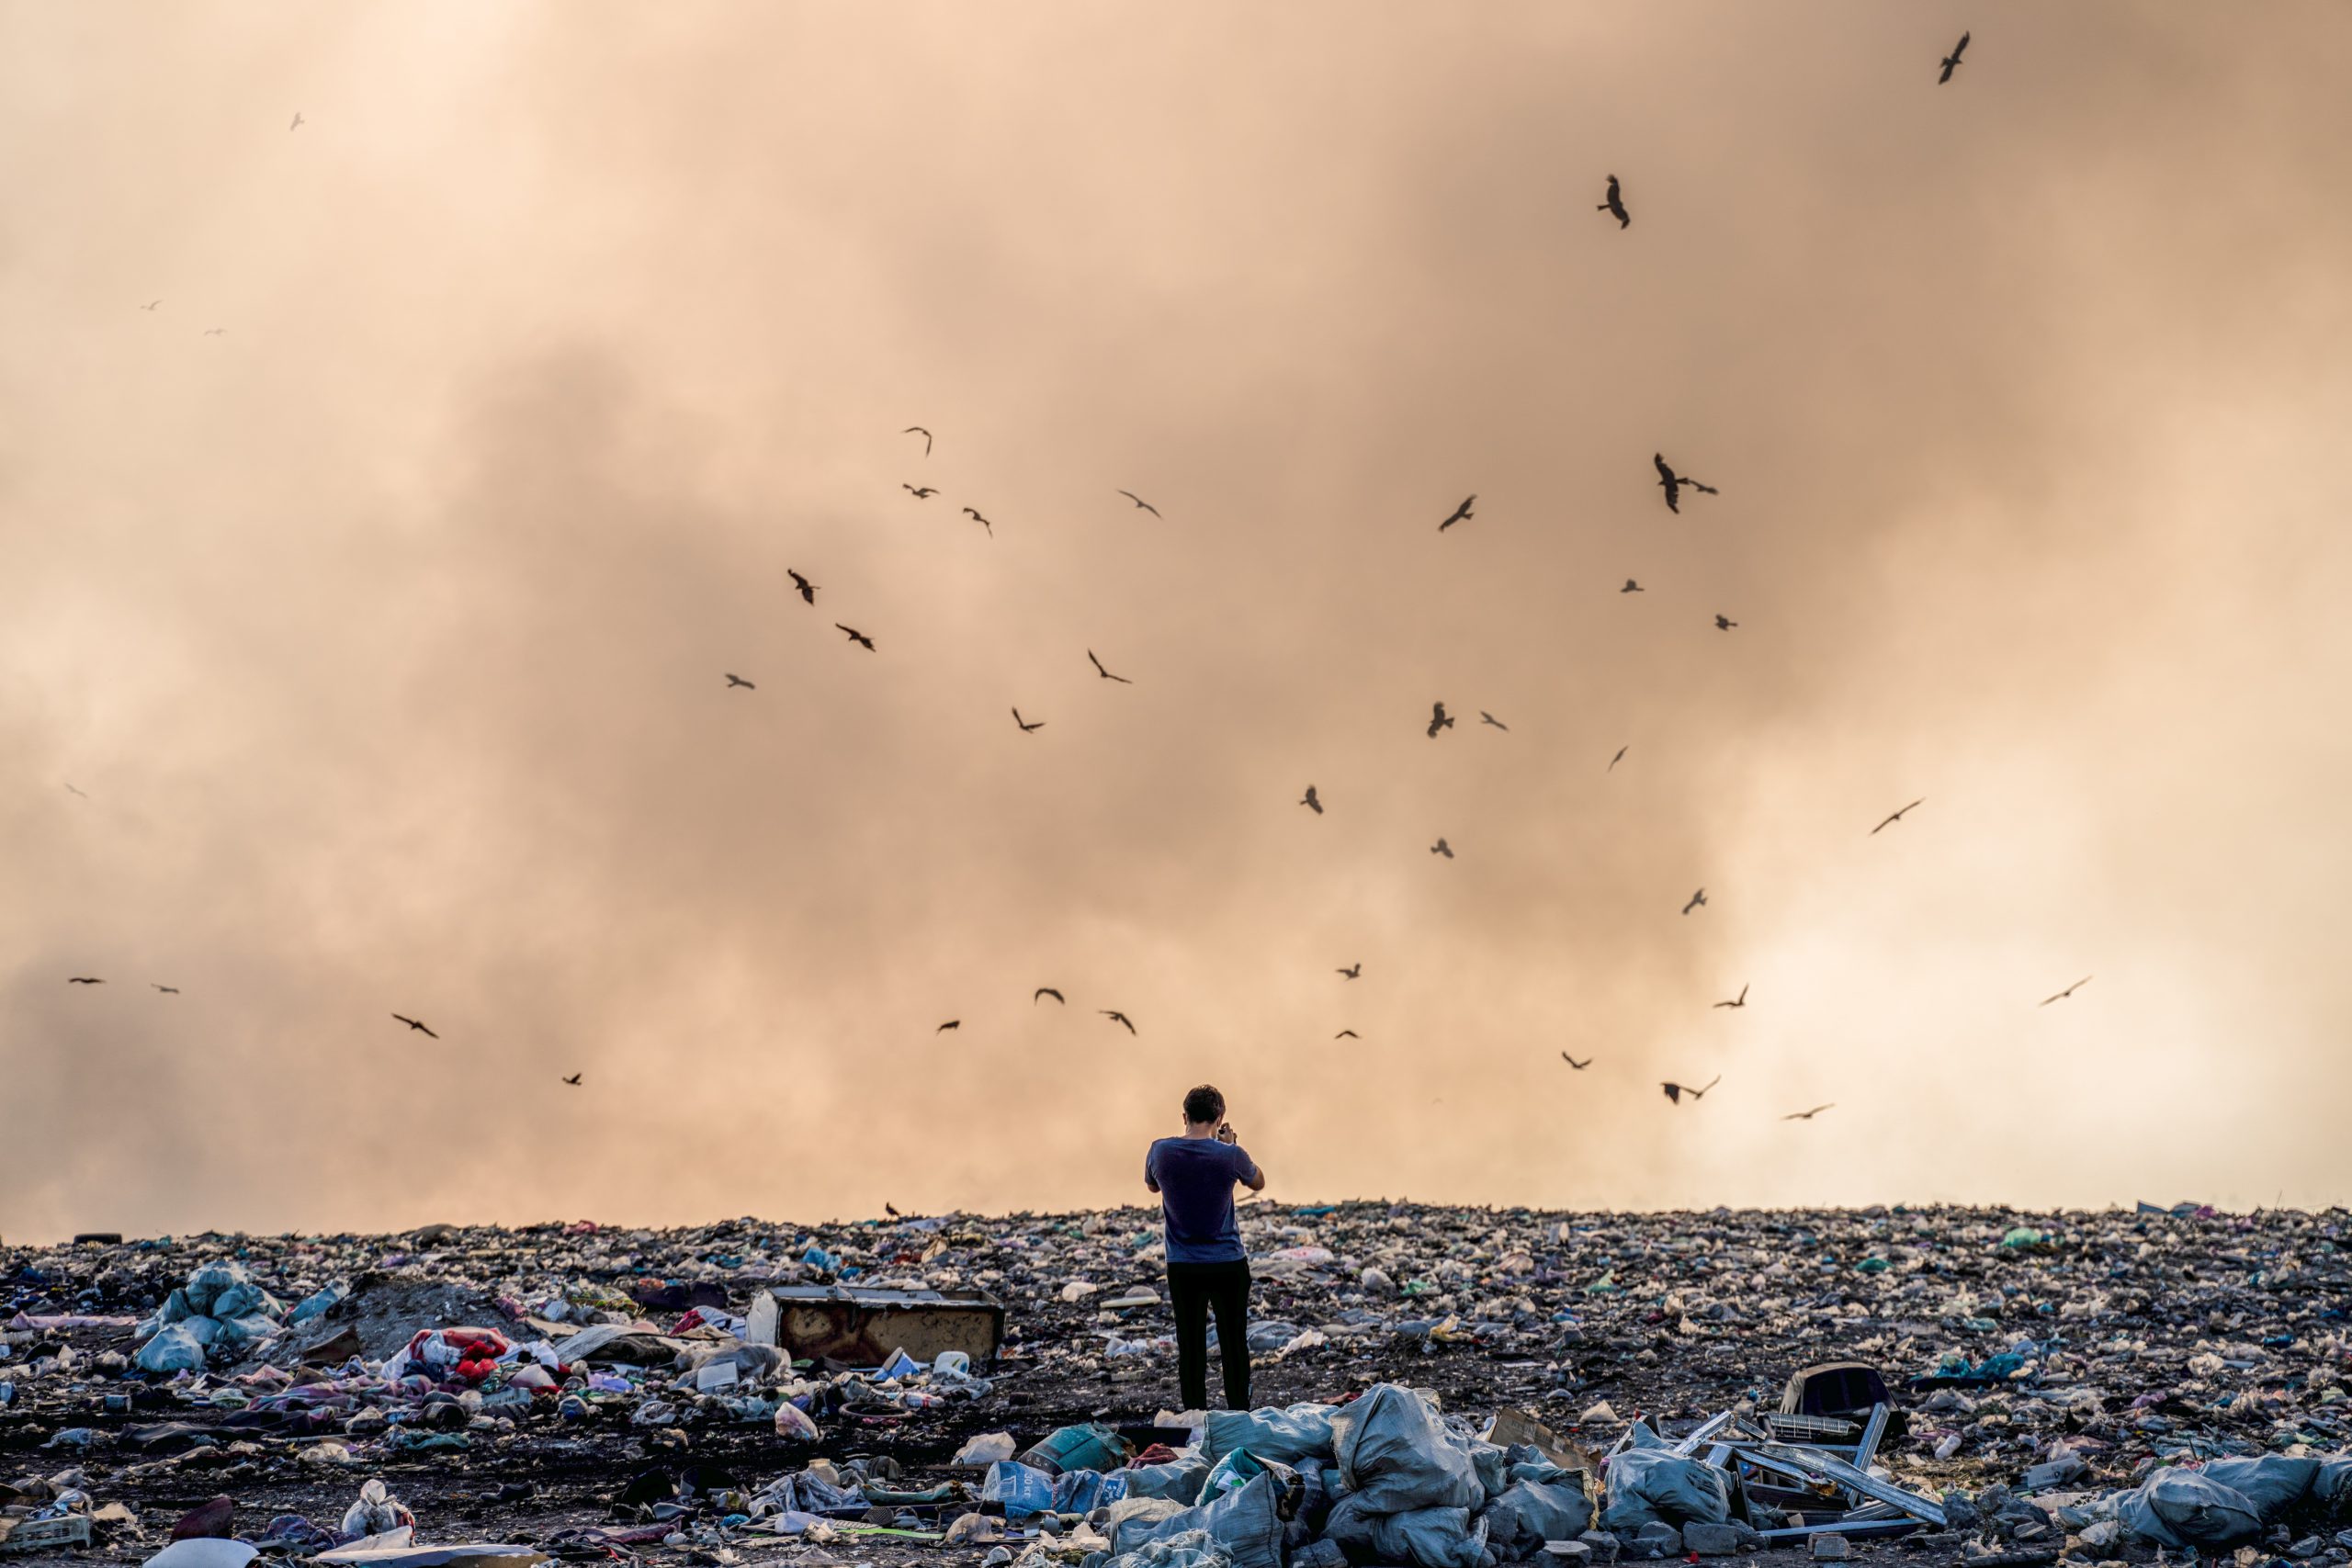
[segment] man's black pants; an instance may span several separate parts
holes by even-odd
[[[1214,1309],[1219,1339],[1224,1387],[1228,1409],[1250,1409],[1250,1369],[1247,1319],[1250,1276],[1246,1258],[1227,1262],[1202,1263],[1169,1262],[1168,1272],[1170,1302],[1175,1322],[1181,1393],[1184,1410],[1206,1409],[1207,1314]]]

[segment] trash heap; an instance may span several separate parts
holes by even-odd
[[[1605,1216],[1381,1203],[1254,1205],[1241,1211],[1256,1279],[1250,1337],[1264,1412],[1178,1413],[1157,1213],[933,1216],[790,1227],[744,1220],[671,1230],[434,1225],[399,1235],[214,1235],[0,1248],[0,1529],[136,1562],[192,1506],[229,1494],[247,1540],[292,1517],[333,1545],[366,1482],[381,1480],[433,1540],[471,1526],[552,1551],[714,1552],[797,1521],[804,1546],[854,1539],[861,1562],[1006,1550],[1193,1568],[1206,1508],[1279,1539],[1283,1562],[1512,1560],[1516,1556],[1773,1550],[1845,1535],[1855,1549],[2116,1558],[2245,1547],[2320,1560],[2340,1552],[2352,1274],[2343,1211],[2226,1215],[2198,1207],[2039,1213],[1950,1208]],[[1840,1358],[1883,1374],[1888,1421],[1865,1443],[1868,1406],[1783,1411],[1791,1374]],[[922,1340],[950,1316],[977,1337],[950,1349]],[[1046,1449],[1056,1435],[1092,1428],[1095,1448]]]

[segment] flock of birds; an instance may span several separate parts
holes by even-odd
[[[1719,496],[1719,489],[1678,469],[1658,451],[1652,458],[1667,510],[1679,516],[1684,494]],[[1622,231],[1633,221],[1619,176],[1610,173],[1598,210],[1616,220]],[[1697,1088],[1668,1080],[1660,1086],[1671,1104],[1700,1100],[1721,1081],[1721,1074]],[[1476,492],[1472,492],[1436,525],[1440,535],[1476,519]],[[1951,82],[1971,41],[1966,30],[1939,64],[1939,85]],[[1457,723],[1441,700],[1433,704],[1424,734],[1433,741]],[[821,587],[797,570],[786,569],[793,592],[812,608]],[[1891,812],[1868,831],[1873,837],[1925,804],[1924,796]],[[854,626],[835,621],[848,644],[875,652],[875,638]],[[1127,686],[1135,682],[1110,671],[1091,648],[1085,654],[1098,678]],[[390,1017],[411,1031],[436,1040],[441,1036],[419,1018],[394,1011]],[[1298,804],[1321,818],[1327,809],[1316,784],[1308,784]],[[1099,1008],[1098,1015],[1136,1035],[1136,1025],[1124,1010]],[[1046,727],[1045,719],[1024,717],[1016,705],[1011,710],[1020,734],[1033,734]],[[1157,520],[1163,516],[1157,507],[1130,490],[1114,492]],[[1033,1007],[1048,998],[1064,1007],[1068,1000],[1059,987],[1041,985],[1033,992]],[[2088,976],[2038,1003],[2042,1008],[2071,998],[2092,978]],[[727,690],[757,691],[755,681],[728,671],[723,672]],[[1781,1121],[1809,1121],[1836,1105],[1832,1101],[1786,1114]],[[933,451],[934,438],[929,427],[912,424],[900,433],[922,437],[925,458]],[[905,483],[900,487],[920,502],[942,493],[931,485]],[[960,509],[993,540],[993,522],[974,506]],[[1749,987],[1744,984],[1736,997],[1712,1004],[1714,1009],[1746,1009]],[[1680,910],[1686,916],[1708,904],[1705,887],[1695,890]],[[1442,835],[1429,849],[1430,855],[1453,861],[1455,851]],[[1345,982],[1360,979],[1364,966],[1360,960],[1336,971]],[[1578,1073],[1593,1066],[1594,1057],[1578,1060],[1564,1050],[1560,1058]],[[1480,724],[1509,734],[1509,724],[1481,709]],[[107,983],[100,976],[72,976],[68,984],[94,987]],[[1712,621],[1719,631],[1736,630],[1741,623],[1717,612]],[[1637,580],[1627,578],[1619,592],[1627,594],[1647,592]],[[1620,746],[1603,771],[1611,773],[1631,749]],[[961,1018],[940,1022],[934,1033],[960,1030]],[[178,995],[180,987],[150,981],[158,994]],[[583,1075],[577,1072],[560,1077],[566,1086],[582,1087]],[[292,132],[308,122],[298,111],[287,129]],[[1356,1031],[1343,1027],[1333,1039],[1360,1039]],[[164,302],[159,298],[138,307],[152,313]],[[205,328],[205,336],[225,335],[226,327]],[[84,799],[91,798],[69,782],[63,787]]]

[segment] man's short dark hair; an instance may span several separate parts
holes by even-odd
[[[1226,1109],[1225,1099],[1215,1086],[1202,1085],[1189,1091],[1183,1101],[1183,1111],[1188,1122],[1193,1124],[1222,1122]]]

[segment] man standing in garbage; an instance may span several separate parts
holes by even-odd
[[[1175,1321],[1181,1392],[1185,1410],[1206,1409],[1206,1317],[1214,1310],[1220,1343],[1220,1359],[1227,1406],[1239,1411],[1250,1408],[1250,1371],[1247,1318],[1250,1275],[1238,1224],[1233,1192],[1237,1181],[1258,1192],[1267,1185],[1262,1171],[1239,1145],[1234,1130],[1225,1122],[1226,1103],[1219,1090],[1204,1084],[1191,1090],[1183,1100],[1184,1133],[1155,1141],[1147,1156],[1146,1187],[1162,1197],[1170,1297]]]

